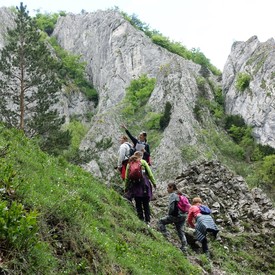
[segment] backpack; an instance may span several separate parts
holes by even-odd
[[[138,183],[142,181],[143,180],[143,176],[142,169],[141,160],[134,162],[129,162],[129,172],[128,176],[130,181],[136,183]]]
[[[126,155],[127,158],[130,158],[135,152],[136,151],[134,147],[133,148],[131,144],[127,142],[126,144],[129,146],[130,150],[129,155]]]
[[[204,215],[210,215],[211,213],[211,212],[210,208],[204,205],[199,205],[200,213]]]
[[[177,205],[180,210],[184,213],[188,213],[189,210],[191,206],[188,199],[183,195],[179,195],[179,201]]]

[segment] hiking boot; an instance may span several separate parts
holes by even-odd
[[[205,255],[209,260],[210,258],[210,253],[211,252],[207,251],[206,250]]]
[[[181,246],[180,249],[183,253],[185,255],[187,255],[187,250],[186,246]]]
[[[222,240],[220,234],[219,233],[215,236],[215,240],[221,243],[222,243]]]

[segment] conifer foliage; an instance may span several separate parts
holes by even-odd
[[[42,38],[41,33],[36,26],[33,18],[29,16],[26,6],[21,2],[20,7],[16,7],[15,28],[8,30],[7,37],[7,43],[0,53],[0,94],[1,98],[0,105],[0,118],[10,126],[23,130],[26,135],[30,137],[39,137],[41,148],[53,154],[52,148],[64,147],[60,149],[64,149],[70,144],[70,136],[69,132],[61,132],[61,126],[64,122],[64,118],[59,115],[55,107],[60,93],[61,85],[57,77],[58,61],[54,59],[49,47]]]

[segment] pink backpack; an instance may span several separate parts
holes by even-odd
[[[179,201],[177,205],[180,210],[184,213],[188,213],[189,210],[191,206],[187,198],[183,195],[179,195]]]

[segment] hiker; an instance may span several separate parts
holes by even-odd
[[[136,148],[137,151],[142,151],[143,153],[143,159],[151,166],[150,152],[150,148],[148,143],[147,142],[147,133],[143,131],[139,134],[138,138],[136,138],[133,136],[132,135],[124,124],[123,123],[122,128],[124,128],[126,133],[133,143],[133,147]],[[145,147],[141,149],[137,147],[140,145],[142,145]]]
[[[190,209],[189,210],[187,221],[190,226],[190,227],[195,228],[195,235],[197,240],[202,243],[202,247],[203,253],[205,253],[208,258],[210,255],[208,248],[207,239],[206,234],[207,236],[207,232],[211,232],[216,240],[217,235],[219,231],[211,215],[209,214],[202,214],[202,209],[201,211],[200,207],[202,204],[202,199],[198,197],[194,197],[192,201],[192,205]]]
[[[184,227],[187,216],[187,212],[184,212],[180,210],[177,206],[178,203],[182,194],[177,188],[176,184],[174,183],[169,183],[167,186],[167,190],[170,195],[169,197],[168,210],[168,216],[164,217],[159,220],[158,225],[160,231],[167,239],[168,237],[168,233],[166,227],[167,224],[174,224],[179,238],[181,242],[181,247],[179,248],[183,251],[182,252],[186,253],[187,246],[187,242],[186,237],[184,231]]]
[[[128,143],[128,138],[126,135],[122,135],[120,138],[120,142],[121,144],[119,148],[118,155],[119,155],[116,169],[117,168],[121,174],[121,177],[124,181],[125,177],[125,174],[126,168],[130,154],[130,148],[131,146],[129,142]]]
[[[142,159],[143,153],[139,151],[136,151],[133,156],[131,156],[128,163],[126,168],[125,185],[125,192],[128,195],[126,196],[134,198],[137,214],[140,220],[145,221],[149,228],[150,220],[150,208],[149,203],[152,198],[153,193],[152,192],[152,184],[156,189],[156,183],[154,177],[150,168],[147,162]],[[133,177],[133,167],[139,167],[139,179]]]

